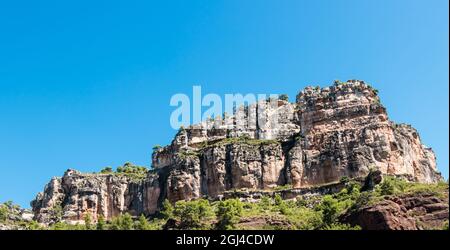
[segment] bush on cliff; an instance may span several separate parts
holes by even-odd
[[[106,174],[113,173],[114,172],[112,168],[113,167],[107,167],[103,168],[100,172],[102,174]]]
[[[0,222],[5,222],[7,220],[9,212],[9,208],[4,204],[0,204]]]
[[[279,95],[278,99],[281,100],[285,101],[289,101],[289,98],[287,94],[283,94]]]

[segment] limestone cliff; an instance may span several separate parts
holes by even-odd
[[[260,101],[247,107],[241,107],[231,116],[180,129],[170,145],[155,150],[152,157],[152,170],[145,179],[137,182],[126,177],[109,174],[85,175],[69,169],[62,178],[54,178],[31,204],[37,221],[49,223],[53,217],[56,204],[62,208],[62,219],[69,221],[81,221],[86,214],[92,214],[95,219],[101,215],[108,219],[126,211],[134,215],[155,213],[163,200],[167,198],[172,202],[199,198],[204,196],[213,199],[220,199],[227,190],[243,189],[266,190],[281,185],[291,185],[295,189],[309,188],[337,182],[344,176],[355,178],[366,176],[371,169],[379,169],[383,174],[401,176],[411,181],[430,183],[439,181],[442,177],[437,171],[434,152],[422,144],[417,131],[409,125],[396,124],[389,120],[385,109],[381,103],[376,90],[362,81],[351,80],[344,83],[338,81],[332,86],[324,88],[307,87],[297,95],[295,104],[279,99],[273,106],[267,101]],[[272,121],[275,117],[276,123],[264,121]]]

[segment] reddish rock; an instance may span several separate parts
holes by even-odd
[[[398,197],[388,197],[384,200],[374,205],[369,205],[348,213],[341,217],[341,221],[354,225],[358,225],[365,230],[407,230],[430,229],[441,229],[449,217],[448,192],[443,199],[438,197],[433,193],[425,194],[417,193],[415,194],[409,194]]]

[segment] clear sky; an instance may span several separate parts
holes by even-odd
[[[354,1],[318,0],[266,1],[262,0],[180,1],[23,1],[0,2],[0,201],[11,200],[25,207],[53,176],[61,176],[66,169],[73,168],[83,171],[97,171],[106,166],[118,166],[128,161],[149,167],[153,144],[168,144],[174,134],[169,120],[173,107],[168,106],[171,96],[177,93],[192,93],[192,85],[201,85],[204,93],[288,93],[293,101],[297,92],[308,85],[330,86],[333,80],[363,79],[377,88],[392,120],[412,124],[419,132],[425,144],[435,150],[440,171],[448,178],[449,150],[449,53],[448,0],[403,1],[397,0],[360,0]]]

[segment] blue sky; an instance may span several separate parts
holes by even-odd
[[[202,1],[40,1],[3,1],[0,5],[0,201],[12,200],[26,207],[52,176],[60,176],[68,167],[86,171],[97,171],[106,166],[118,166],[128,161],[149,167],[153,144],[168,144],[174,134],[169,120],[173,107],[169,106],[170,97],[177,93],[192,93],[192,85],[201,85],[204,93],[288,93],[292,100],[298,91],[308,85],[329,86],[334,79],[363,79],[377,88],[392,120],[409,123],[418,129],[424,143],[435,150],[440,169],[448,179],[449,123],[449,65],[448,0],[404,1],[397,0],[375,1],[320,0],[242,1]]]

